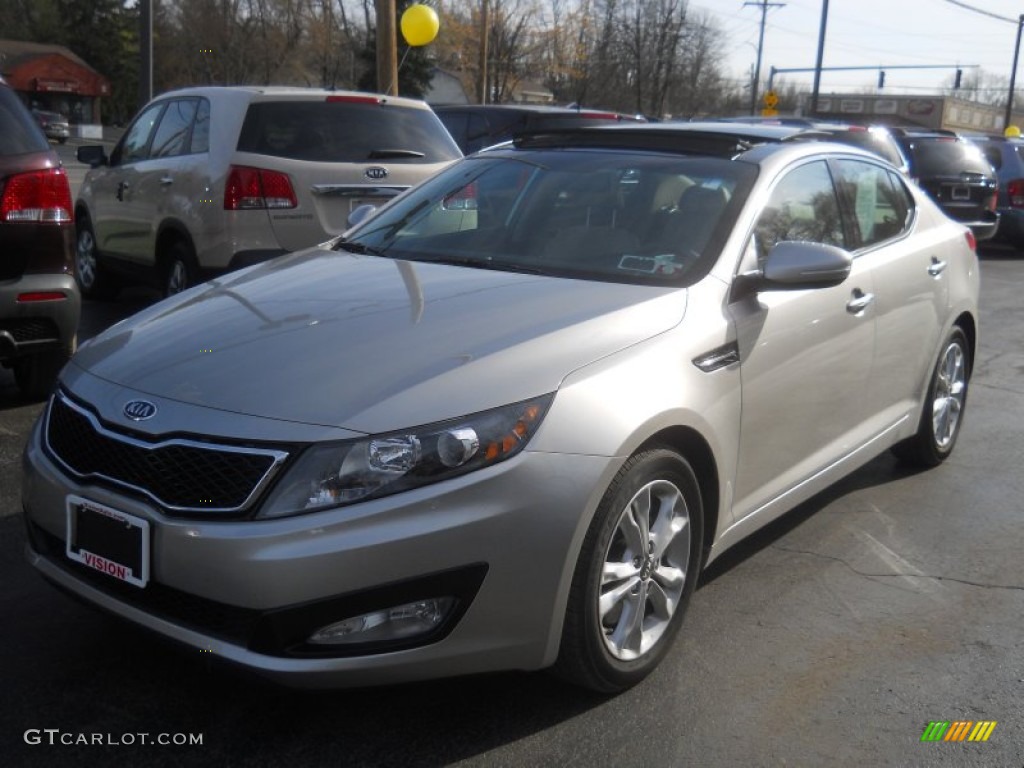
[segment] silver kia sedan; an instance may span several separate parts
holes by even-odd
[[[550,668],[567,680],[608,693],[636,684],[668,654],[702,569],[729,547],[887,449],[916,465],[937,465],[950,455],[959,434],[978,334],[979,269],[973,237],[882,159],[847,146],[815,142],[759,144],[747,138],[662,124],[523,134],[512,145],[464,159],[370,215],[333,242],[221,277],[158,304],[85,343],[65,370],[25,449],[24,502],[29,560],[46,579],[92,604],[212,656],[299,687],[354,686],[499,670]]]

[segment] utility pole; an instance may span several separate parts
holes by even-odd
[[[756,63],[751,90],[751,100],[750,115],[756,115],[757,111],[757,104],[759,81],[762,57],[767,12],[770,7],[784,7],[786,3],[772,2],[765,0],[760,0],[757,2],[744,2],[744,6],[755,6],[761,8],[761,16],[759,38]]]
[[[398,96],[398,85],[397,48],[396,7],[395,0],[375,0],[375,4],[377,28],[376,36],[377,52],[377,89],[378,93]]]
[[[152,0],[140,0],[139,5],[140,68],[138,100],[140,108],[149,102],[153,97],[153,47]]]
[[[1011,125],[1015,86],[1019,55],[1021,44],[1021,34],[1024,27],[1024,13],[1018,19],[1016,40],[1012,68],[1010,78],[1008,98],[1006,107],[1004,123],[1004,131]]]
[[[829,0],[822,0],[822,10],[818,44],[815,71],[813,82],[811,102],[811,117],[816,116],[818,111],[818,101],[820,86],[820,82],[823,60],[824,47],[827,25],[828,8]]]
[[[480,57],[479,65],[480,77],[480,81],[479,104],[486,104],[489,102],[488,71],[489,15],[488,10],[488,0],[481,0]]]

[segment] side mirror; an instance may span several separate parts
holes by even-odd
[[[76,153],[76,157],[78,161],[89,166],[91,168],[96,168],[108,164],[108,159],[105,153],[104,147],[100,145],[85,145],[78,147]]]
[[[852,266],[852,255],[842,248],[819,243],[791,241],[781,241],[770,250],[760,270],[738,275],[737,286],[742,294],[771,290],[797,290],[838,286],[848,277]]]
[[[767,288],[798,289],[835,286],[841,284],[849,275],[852,265],[852,256],[845,250],[834,246],[817,243],[790,241],[783,241],[776,244],[767,255],[762,270],[762,274]]]
[[[377,206],[370,204],[363,204],[351,211],[347,219],[347,223],[348,227],[352,227],[366,219],[370,214],[377,210]]]

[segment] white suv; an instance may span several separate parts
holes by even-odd
[[[423,101],[364,93],[276,87],[198,87],[166,93],[144,107],[107,158],[102,146],[80,146],[77,159],[91,166],[76,202],[78,281],[85,297],[111,297],[124,282],[156,282],[169,296],[211,276],[322,242],[346,230],[350,211],[367,202],[378,206],[462,156],[439,119]]]

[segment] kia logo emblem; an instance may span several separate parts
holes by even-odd
[[[134,421],[141,421],[150,419],[157,413],[157,406],[151,402],[144,400],[132,400],[125,404],[123,411],[126,417]]]
[[[388,169],[381,167],[370,167],[365,170],[365,176],[370,179],[379,180],[386,178],[388,175]]]

